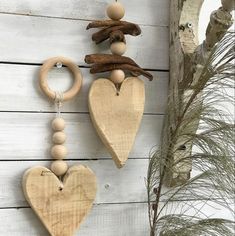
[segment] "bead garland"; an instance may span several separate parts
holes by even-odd
[[[91,74],[101,73],[106,72],[111,72],[111,76],[109,78],[115,85],[117,89],[117,96],[121,88],[121,85],[126,77],[125,73],[128,72],[133,77],[137,77],[141,75],[147,78],[151,81],[153,80],[153,75],[142,68],[132,59],[124,55],[127,49],[125,35],[137,36],[141,34],[141,28],[137,24],[123,20],[122,19],[125,14],[125,9],[121,3],[116,1],[116,2],[109,4],[106,9],[106,13],[109,19],[100,20],[96,20],[91,22],[87,25],[87,30],[96,28],[99,30],[92,34],[92,40],[97,44],[103,43],[104,41],[109,40],[111,54],[102,53],[98,54],[91,54],[85,56],[85,62],[88,64],[93,64],[90,70]]]
[[[52,129],[54,132],[53,137],[52,135],[52,140],[54,144],[52,148],[51,149],[51,156],[55,159],[52,163],[51,166],[51,170],[56,174],[54,175],[60,176],[64,175],[67,171],[68,170],[68,166],[66,162],[62,160],[65,159],[68,153],[66,146],[64,145],[66,140],[66,135],[64,132],[65,126],[65,121],[61,116],[60,109],[62,105],[63,100],[63,96],[58,96],[56,95],[55,103],[57,110],[57,117],[52,121],[51,126],[52,124]]]
[[[79,68],[73,62],[66,58],[62,57],[56,57],[47,60],[43,65],[40,72],[40,79],[39,83],[42,90],[49,98],[53,99],[55,104],[57,113],[56,114],[56,118],[52,119],[51,126],[54,132],[52,136],[53,145],[51,149],[50,153],[53,159],[54,159],[51,165],[51,170],[56,176],[60,177],[64,175],[68,169],[68,164],[63,160],[67,157],[68,151],[65,145],[66,139],[66,135],[64,131],[66,126],[65,121],[61,116],[61,112],[60,112],[63,102],[72,99],[79,92],[81,85],[82,81],[82,77]],[[71,89],[65,93],[57,92],[52,91],[48,86],[46,78],[47,78],[47,74],[50,68],[52,68],[55,64],[59,68],[61,68],[63,64],[67,66],[73,73],[74,77],[74,83]]]
[[[88,102],[91,119],[98,134],[106,147],[110,153],[118,168],[122,168],[127,160],[136,136],[143,115],[145,99],[145,89],[144,82],[138,77],[142,75],[150,80],[153,80],[153,76],[142,68],[131,58],[124,55],[126,51],[126,42],[125,35],[137,36],[141,34],[141,28],[137,24],[123,20],[121,20],[125,14],[125,10],[120,2],[114,2],[106,8],[107,16],[111,19],[97,20],[93,21],[88,24],[86,29],[97,29],[98,31],[92,34],[92,39],[97,45],[109,40],[111,54],[103,53],[98,53],[86,55],[84,61],[91,66],[90,74],[109,72],[110,76],[99,78],[93,82],[89,91]]]
[[[124,16],[125,14],[125,10],[123,5],[119,2],[115,2],[110,4],[109,4],[106,10],[107,16],[112,20],[120,21]],[[116,42],[112,42],[110,46],[110,49],[113,55],[117,55],[122,56],[126,51],[126,43],[121,41],[114,41]],[[117,85],[122,83],[123,82],[125,78],[125,74],[124,71],[119,69],[120,70],[115,70],[111,71],[110,78],[110,79],[113,83]]]

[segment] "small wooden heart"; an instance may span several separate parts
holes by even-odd
[[[67,172],[62,183],[49,169],[42,167],[34,167],[25,172],[23,179],[23,188],[25,196],[28,202],[52,236],[72,236],[79,227],[82,221],[87,215],[91,208],[95,198],[97,189],[96,178],[93,172],[87,167],[81,165],[77,165],[70,168]]]
[[[118,93],[114,84],[109,79],[99,79],[93,82],[89,94],[89,108],[92,121],[101,139],[111,154],[118,168],[123,167],[133,146],[136,135],[140,125],[144,110],[145,96],[145,90],[143,81],[136,77],[129,77],[124,80]]]

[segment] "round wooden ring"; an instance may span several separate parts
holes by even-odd
[[[63,101],[66,101],[72,99],[79,91],[81,87],[82,81],[82,76],[81,72],[79,68],[74,62],[67,58],[63,57],[54,57],[45,61],[40,70],[39,77],[39,84],[42,91],[51,99],[55,100],[56,98],[56,92],[50,89],[47,82],[47,75],[50,69],[53,68],[56,63],[60,62],[71,70],[74,76],[74,82],[72,87],[67,91],[63,93]]]

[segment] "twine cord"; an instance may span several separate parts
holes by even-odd
[[[64,96],[63,98],[63,93],[59,91],[58,90],[55,94],[55,99],[54,99],[56,111],[56,117],[60,117],[61,115],[61,108],[63,104]]]

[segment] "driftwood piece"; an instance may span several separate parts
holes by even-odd
[[[225,11],[231,12],[231,11],[235,10],[235,0],[221,0],[222,6]]]
[[[212,48],[213,48],[215,44],[221,40],[224,36],[233,23],[233,18],[231,13],[229,12],[235,9],[235,0],[222,0],[221,3],[222,3],[222,7],[221,7],[217,10],[212,12],[211,14],[210,21],[207,28],[206,33],[206,37],[204,41],[197,49],[194,54],[194,59],[195,64],[200,64],[200,65],[204,64],[208,57]]]
[[[97,32],[92,35],[92,40],[96,42],[96,44],[98,44],[108,39],[109,38],[111,33],[116,31],[120,31],[124,34],[132,35],[133,36],[137,36],[141,34],[141,30],[139,26],[136,24],[131,23],[127,22],[126,24],[116,25],[107,27]]]
[[[232,24],[230,11],[234,8],[234,0],[222,0],[223,7],[220,8],[212,13],[210,22],[206,34],[206,38],[203,44],[199,46],[198,37],[198,23],[200,10],[204,0],[181,0],[177,1],[171,0],[170,13],[171,18],[170,23],[170,84],[169,89],[171,90],[168,102],[173,109],[167,112],[168,116],[166,117],[162,141],[165,147],[173,150],[166,158],[168,161],[167,166],[168,170],[165,180],[166,185],[171,186],[180,185],[186,182],[190,177],[191,167],[192,169],[191,161],[186,158],[191,155],[193,143],[183,136],[181,135],[176,135],[177,139],[172,138],[177,130],[177,123],[181,116],[182,109],[184,109],[192,93],[194,92],[193,87],[194,83],[200,78],[201,71],[206,60],[212,48],[225,34],[227,30]],[[196,133],[199,122],[199,118],[191,124],[187,133],[192,135]],[[199,94],[197,98],[199,110],[200,113],[201,94]],[[163,156],[167,151],[168,150],[163,150]],[[185,159],[185,163],[181,161]],[[190,114],[190,107],[188,111]]]
[[[169,88],[170,94],[168,103],[174,109],[167,112],[168,116],[166,116],[162,140],[163,145],[165,149],[162,151],[163,155],[167,155],[167,174],[165,180],[165,184],[168,186],[174,186],[183,184],[189,179],[192,166],[191,161],[185,158],[191,155],[192,148],[192,142],[188,142],[185,144],[185,138],[181,136],[174,140],[174,138],[178,136],[174,134],[177,132],[177,123],[181,116],[181,112],[188,97],[191,91],[185,90],[184,87],[185,80],[192,81],[194,76],[195,70],[192,61],[193,54],[198,45],[198,22],[199,14],[203,0],[183,0],[177,1],[171,0],[170,13],[171,18],[170,21],[170,83]],[[192,134],[196,132],[198,126],[198,122],[196,122],[192,130],[188,130]],[[169,154],[169,149],[174,150]],[[179,161],[185,159],[185,162]]]
[[[86,55],[85,58],[85,62],[88,64],[114,64],[129,64],[134,66],[139,67],[131,58],[123,56],[118,55],[104,54],[92,54],[90,55]]]
[[[210,21],[210,22],[207,28],[206,35],[205,45],[207,49],[207,50],[211,50],[217,42],[221,40],[224,36],[233,23],[232,16],[229,12],[223,9],[223,7],[222,7],[215,11],[211,14]]]
[[[105,72],[114,70],[119,69],[126,71],[128,71],[132,73],[133,75],[137,76],[142,75],[149,79],[151,81],[153,80],[153,76],[148,72],[147,72],[141,68],[133,65],[127,64],[93,64],[90,71],[92,74]]]
[[[94,21],[88,24],[87,28],[86,28],[87,30],[93,28],[103,28],[115,26],[124,26],[128,25],[132,24],[130,25],[136,25],[130,22],[124,21],[107,20],[97,20],[99,21]],[[139,27],[137,24],[136,26],[139,28]]]
[[[114,43],[115,42],[122,42],[126,43],[125,35],[124,35],[122,31],[118,30],[116,31],[115,31],[110,34],[110,44]]]
[[[90,71],[92,74],[105,72],[110,71],[117,69],[122,69],[120,70],[128,71],[132,73],[132,75],[137,76],[142,75],[146,77],[151,81],[153,80],[153,76],[150,73],[139,67],[139,65],[134,62],[131,58],[123,56],[106,54],[92,54],[90,55],[86,55],[85,58],[85,62],[88,64],[93,64]]]

